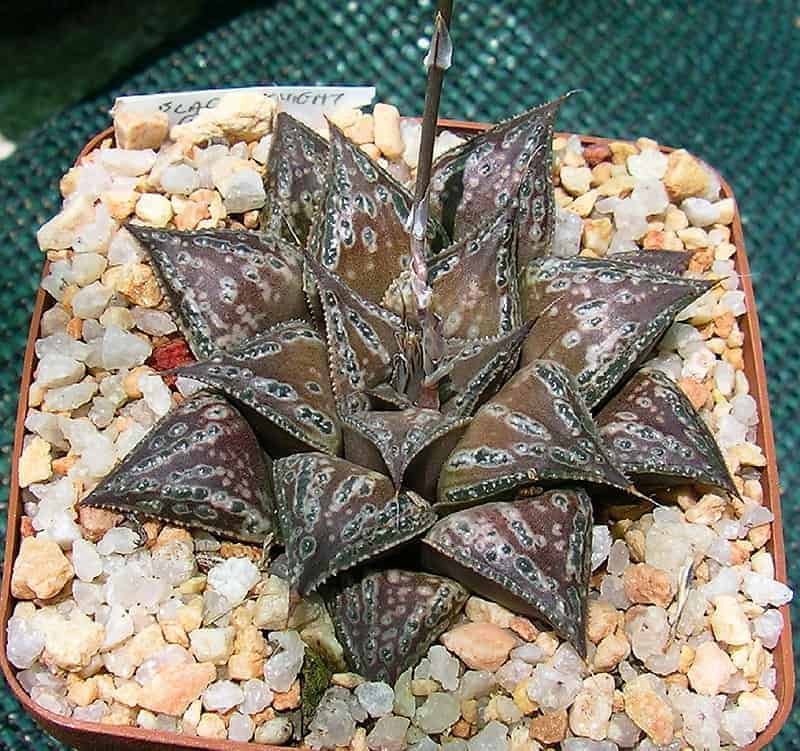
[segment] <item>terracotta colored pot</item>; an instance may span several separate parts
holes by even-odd
[[[187,748],[215,751],[245,751],[250,744],[127,727],[91,723],[63,717],[46,710],[34,703],[20,685],[6,654],[6,624],[13,610],[14,602],[10,592],[12,566],[20,544],[20,518],[23,513],[20,489],[18,485],[18,461],[22,448],[28,393],[35,369],[34,344],[38,334],[41,315],[51,302],[45,292],[38,289],[24,360],[13,452],[7,535],[0,606],[0,622],[3,628],[0,643],[0,663],[9,686],[18,700],[44,730],[68,745],[81,749],[98,749],[102,751],[124,748],[172,749]],[[759,326],[738,208],[733,220],[731,240],[737,250],[734,260],[746,299],[747,313],[740,321],[744,334],[744,367],[760,416],[757,440],[768,462],[762,476],[765,504],[775,516],[768,548],[773,554],[777,579],[786,583],[785,554],[781,521],[780,491]],[[773,652],[777,674],[776,695],[779,701],[779,708],[769,725],[746,750],[762,749],[774,738],[786,720],[792,706],[795,678],[788,605],[780,609],[786,624],[779,643]],[[473,122],[442,120],[440,126],[467,135],[483,131],[488,125]],[[79,159],[113,136],[113,129],[107,129],[90,140],[79,155]],[[581,137],[584,143],[608,144],[612,139]],[[720,178],[723,197],[734,197],[727,182]],[[661,148],[666,153],[673,149]]]

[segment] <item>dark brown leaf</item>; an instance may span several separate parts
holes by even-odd
[[[681,390],[669,377],[657,370],[645,369],[635,374],[616,395],[605,405],[596,418],[601,435],[624,469],[639,484],[654,487],[662,487],[691,482],[714,486],[735,495],[737,491],[716,441],[703,420]]]
[[[612,255],[612,261],[629,263],[654,269],[679,276],[683,275],[688,269],[693,253],[688,251],[652,250],[633,250]]]
[[[655,270],[624,263],[578,257],[569,259],[547,258],[532,261],[525,270],[521,291],[525,318],[534,322],[523,348],[522,365],[538,359],[552,359],[564,365],[576,378],[580,391],[590,408],[595,407],[644,359],[671,323],[678,312],[709,289],[713,283],[700,280],[683,279]]]
[[[487,339],[469,340],[450,339],[446,343],[447,375],[439,384],[442,412],[470,416],[481,402],[495,393],[515,369],[520,349],[530,328],[531,323],[524,323],[508,334]]]
[[[200,529],[245,542],[260,543],[273,528],[274,507],[270,487],[268,461],[248,424],[239,412],[222,398],[205,393],[198,393],[167,414],[93,491],[81,501],[82,505],[154,517],[171,524]]]
[[[220,353],[209,359],[175,369],[176,374],[197,380],[235,400],[251,421],[265,446],[273,456],[313,449],[338,454],[341,447],[341,433],[328,374],[327,356],[324,340],[312,325],[302,321],[291,321],[280,324],[224,353]]]
[[[359,412],[343,417],[344,454],[347,459],[360,465],[388,474],[398,490],[404,484],[427,498],[435,498],[436,483],[441,466],[461,435],[469,420],[455,415],[446,416],[435,410],[411,407],[398,411],[383,411]],[[413,464],[414,471],[409,470]]]
[[[430,308],[442,321],[441,334],[446,337],[474,339],[508,333],[519,323],[519,303],[514,242],[513,212],[502,211],[481,226],[467,238],[459,241],[436,257],[429,266],[428,283],[432,290]]]
[[[312,236],[310,251],[325,268],[337,274],[357,293],[370,302],[379,304],[391,282],[410,266],[410,240],[406,223],[413,199],[406,189],[358,147],[349,141],[335,125],[331,124],[331,154],[327,193]]]
[[[513,610],[547,623],[585,656],[585,612],[591,564],[592,506],[588,495],[581,489],[563,488],[513,502],[496,502],[457,512],[442,519],[423,538],[423,560],[434,570],[462,582],[473,591]]]
[[[389,381],[397,362],[403,351],[403,342],[406,336],[406,327],[398,316],[363,298],[346,284],[337,275],[330,272],[308,256],[307,266],[314,279],[320,298],[326,326],[333,390],[343,414],[369,408],[367,392]]]
[[[486,219],[501,209],[517,208],[519,260],[522,266],[530,259],[544,254],[551,242],[554,223],[554,207],[552,177],[552,141],[554,120],[562,99],[558,99],[499,124],[442,155],[434,165],[431,183],[431,211],[440,218],[445,229],[455,241],[471,235]]]
[[[169,297],[181,330],[195,356],[199,358],[207,357],[216,351],[229,348],[279,322],[308,317],[308,312],[302,285],[302,256],[298,249],[278,239],[268,239],[254,232],[231,230],[209,230],[186,232],[158,229],[130,224],[127,228],[148,250],[159,278]]]
[[[311,226],[320,208],[324,196],[328,163],[329,147],[325,140],[301,122],[285,112],[279,112],[276,117],[267,166],[265,182],[266,202],[261,214],[261,231],[298,243],[305,248]]]
[[[402,672],[418,663],[438,637],[453,624],[468,597],[467,591],[455,581],[434,575],[393,569],[368,573],[360,577],[349,577],[328,601],[328,607],[351,669],[369,680],[387,682],[392,686]]]
[[[443,468],[439,483],[437,511],[445,511],[454,507],[470,506],[491,500],[513,498],[519,489],[533,485],[558,485],[577,482],[632,492],[631,484],[615,463],[601,439],[572,377],[566,369],[552,361],[534,361],[518,372],[495,396],[480,409]]]
[[[384,475],[342,459],[319,453],[303,453],[276,460],[274,467],[275,494],[279,520],[286,547],[291,584],[302,594],[315,590],[322,583],[339,572],[375,558],[421,534],[434,523],[436,516],[428,503],[411,491],[396,491],[390,479]]]

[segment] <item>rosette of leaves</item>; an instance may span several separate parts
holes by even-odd
[[[709,283],[681,277],[682,260],[639,253],[616,260],[550,256],[554,216],[551,145],[557,101],[490,128],[444,155],[433,165],[427,233],[428,309],[416,305],[408,220],[412,207],[411,193],[332,125],[328,141],[285,114],[278,115],[266,175],[267,198],[260,231],[214,230],[187,232],[129,227],[146,248],[197,362],[175,370],[204,388],[171,411],[83,503],[153,516],[251,543],[273,533],[284,547],[290,584],[301,593],[322,592],[351,666],[371,678],[395,680],[456,617],[470,591],[492,598],[554,629],[583,653],[593,508],[607,496],[642,498],[654,488],[692,482],[736,492],[722,457],[702,419],[670,379],[641,365],[680,310],[706,291]]]

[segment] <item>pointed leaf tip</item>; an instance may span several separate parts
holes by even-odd
[[[327,601],[337,633],[352,669],[369,680],[384,681],[394,685],[401,673],[417,664],[440,635],[452,625],[467,600],[468,592],[457,582],[437,575],[391,569],[345,578],[341,585]]]
[[[266,201],[260,217],[262,231],[297,243],[305,248],[311,227],[323,201],[325,190],[329,152],[328,142],[301,122],[285,112],[279,112],[276,117],[267,166],[265,183]]]
[[[453,240],[460,240],[475,231],[488,217],[505,208],[516,208],[520,264],[545,253],[551,243],[555,215],[552,179],[552,140],[555,117],[562,100],[558,99],[502,122],[442,155],[434,165],[431,180],[431,208]]]
[[[646,487],[666,487],[682,482],[693,482],[718,488],[734,495],[739,495],[718,445],[704,421],[678,386],[669,377],[657,370],[645,369],[635,374],[615,396],[605,405],[596,418],[602,436],[628,475]]]
[[[681,310],[709,289],[711,283],[701,280],[685,279],[628,263],[578,257],[569,259],[548,258],[531,261],[523,273],[522,294],[524,317],[534,322],[523,348],[522,365],[537,359],[551,359],[566,367],[575,377],[581,393],[591,409],[597,406],[647,355]]]
[[[487,500],[512,498],[520,489],[530,486],[549,486],[567,483],[585,483],[629,492],[631,484],[605,446],[569,372],[555,362],[538,360],[521,369],[498,393],[479,410],[463,437],[445,463],[439,482],[438,501],[435,505],[438,511],[478,504]]]
[[[549,624],[575,647],[581,655],[585,655],[585,614],[590,572],[592,523],[592,504],[586,492],[581,489],[563,488],[513,502],[495,502],[460,511],[441,519],[423,538],[423,558],[433,570],[458,580],[475,592],[513,610]]]
[[[422,533],[434,523],[436,516],[428,503],[411,491],[396,491],[390,479],[384,475],[342,459],[319,453],[302,453],[277,460],[273,468],[278,516],[286,546],[291,583],[302,594],[315,590],[321,584],[338,573],[370,560],[409,541]]]
[[[222,398],[201,392],[188,399],[163,417],[125,458],[80,504],[158,518],[170,524],[201,529],[245,542],[260,543],[273,528],[273,500],[271,495],[268,462],[248,424],[239,412]]]

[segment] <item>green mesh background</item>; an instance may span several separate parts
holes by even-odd
[[[619,137],[651,136],[666,144],[684,146],[714,165],[732,182],[743,216],[762,326],[784,494],[788,560],[793,581],[800,585],[800,528],[793,525],[800,474],[800,362],[795,349],[800,330],[797,309],[800,262],[797,176],[800,165],[800,101],[795,90],[800,63],[800,4],[786,0],[707,0],[703,2],[520,0],[456,0],[455,65],[446,79],[442,116],[495,121],[572,88],[585,90],[562,110],[560,129]],[[422,55],[432,31],[433,0],[385,3],[380,0],[285,0],[254,9],[154,62],[118,88],[51,118],[0,167],[0,425],[0,497],[7,499],[10,449],[23,349],[42,259],[34,241],[34,229],[58,210],[58,180],[89,136],[109,124],[107,113],[115,94],[267,83],[376,83],[380,98],[397,104],[404,113],[421,112],[423,97]],[[10,748],[59,746],[38,730],[6,691],[0,694],[0,744]],[[800,748],[800,711],[796,710],[772,748]],[[794,620],[800,624],[800,608],[795,607]]]

